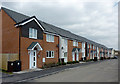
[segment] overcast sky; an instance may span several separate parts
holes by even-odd
[[[2,6],[12,9],[16,11],[30,16],[34,16],[34,15],[39,19],[43,21],[54,25],[70,31],[78,35],[80,35],[96,42],[103,44],[108,47],[112,47],[116,49],[118,49],[118,11],[118,7],[117,3],[119,0],[80,0],[39,0],[39,2],[36,0],[33,1],[35,2],[28,2],[25,0],[21,0],[21,2],[4,2],[3,1]]]

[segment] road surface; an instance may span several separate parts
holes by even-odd
[[[106,60],[102,62],[98,62],[93,64],[82,66],[81,66],[74,68],[66,70],[62,72],[60,72],[56,74],[50,75],[45,77],[39,78],[33,80],[27,81],[30,82],[118,82],[118,59],[113,59],[109,60]]]

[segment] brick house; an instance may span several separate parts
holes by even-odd
[[[103,49],[99,49],[102,47],[106,48],[103,46],[102,45],[87,39],[81,36],[74,34],[69,31],[63,29],[52,25],[47,23],[40,20],[34,16],[30,17],[22,14],[3,7],[2,6],[0,13],[2,17],[2,54],[6,54],[2,57],[4,58],[7,55],[7,60],[3,62],[11,61],[11,60],[8,60],[8,58],[12,57],[14,55],[18,57],[12,61],[19,60],[21,61],[21,70],[29,69],[40,68],[45,64],[61,62],[76,61],[83,60],[94,59],[95,56],[99,57],[101,56],[100,52],[103,52]],[[7,71],[7,66],[5,68]]]

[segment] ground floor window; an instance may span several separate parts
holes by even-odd
[[[54,51],[46,51],[47,55],[46,57],[49,58],[54,58]]]

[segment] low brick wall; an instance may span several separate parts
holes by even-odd
[[[8,54],[3,53],[5,54],[0,54],[0,60],[1,64],[0,62],[0,68],[6,70],[8,70],[8,61],[12,61],[19,60],[19,55],[15,53],[11,54],[7,53]]]

